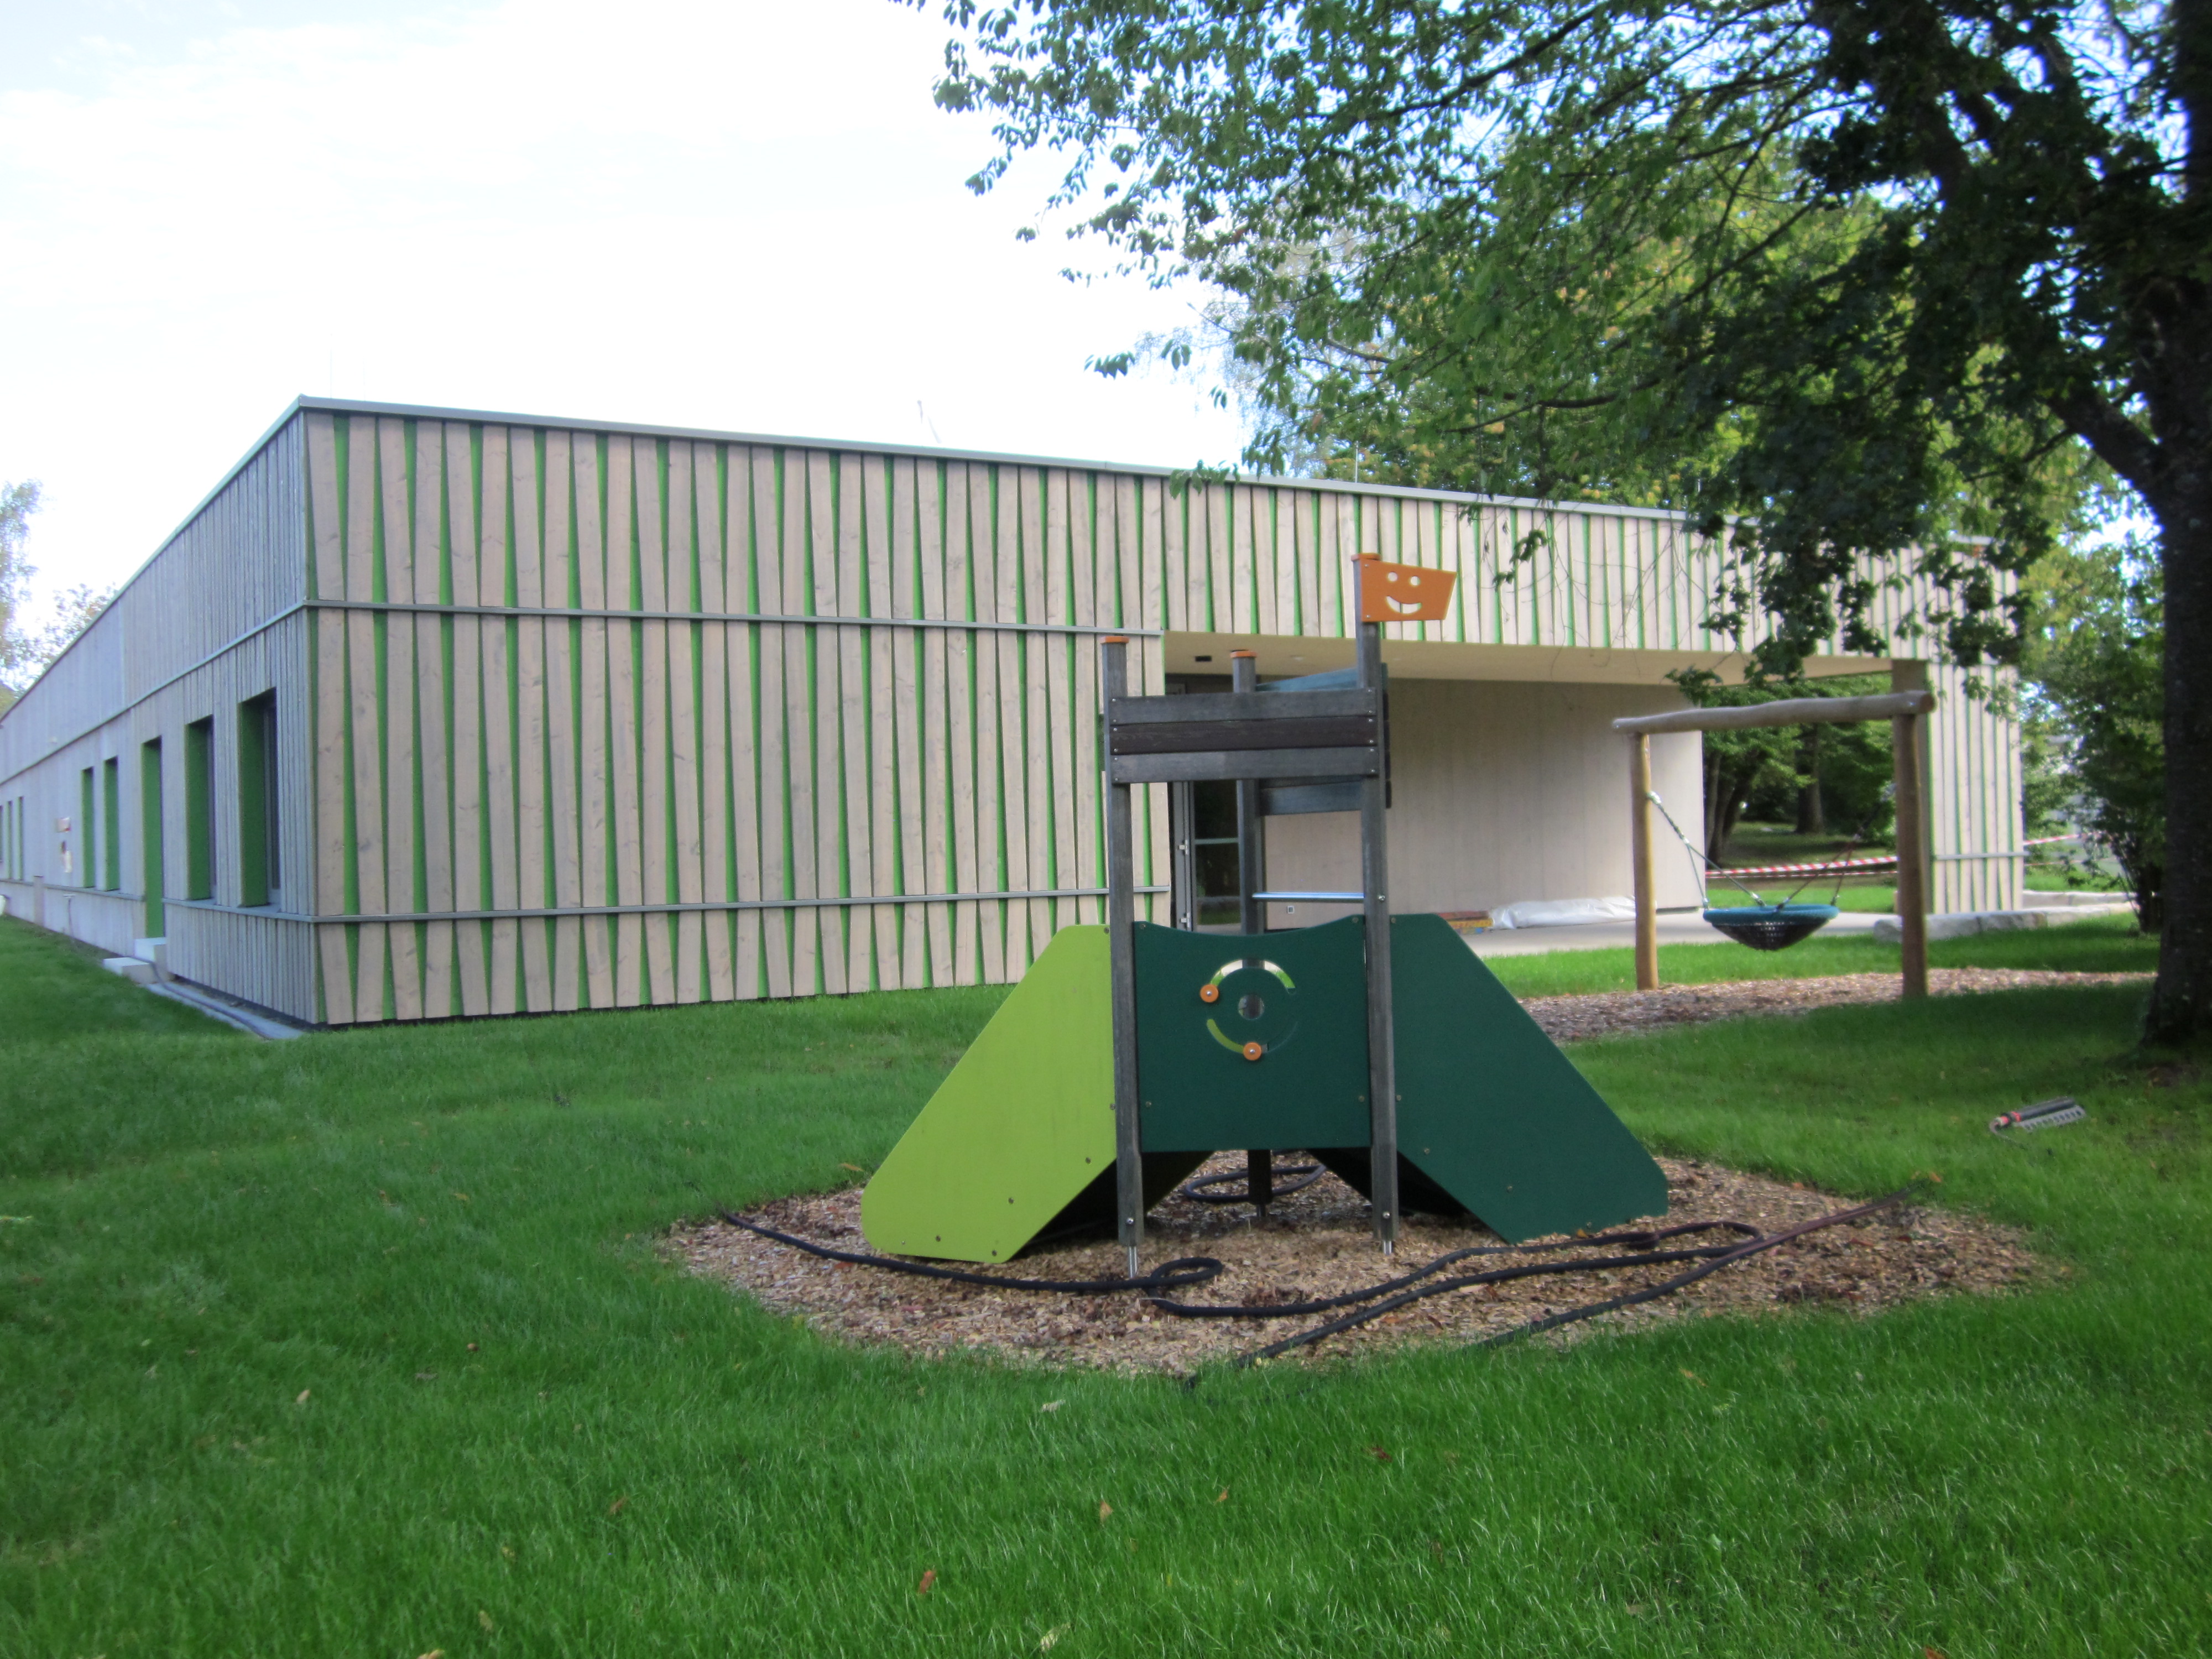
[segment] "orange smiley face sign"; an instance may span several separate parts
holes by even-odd
[[[1422,567],[1382,562],[1376,555],[1361,554],[1353,561],[1358,585],[1359,617],[1364,622],[1433,622],[1445,619],[1457,578],[1455,574]]]

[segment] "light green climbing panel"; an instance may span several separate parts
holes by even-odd
[[[863,1233],[877,1250],[979,1262],[1009,1260],[1114,1162],[1115,1136],[1108,943],[1103,927],[1063,927],[1038,957],[871,1179],[862,1205]]]

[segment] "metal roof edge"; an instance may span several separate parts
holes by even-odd
[[[376,402],[301,395],[292,409],[423,419],[476,422],[554,429],[601,431],[680,439],[1011,465],[1059,467],[1164,477],[1188,470],[1144,464],[1021,453],[599,420],[580,420],[510,412]],[[1416,487],[1273,475],[1237,475],[1231,483],[1554,511],[1586,512],[1678,521],[1685,515],[1672,509],[1495,495]]]
[[[92,632],[168,547],[172,545],[263,451],[276,435],[308,405],[309,399],[301,395],[255,440],[226,472],[116,589],[98,619],[76,635],[3,712],[0,710],[0,723],[14,715],[49,674]]]

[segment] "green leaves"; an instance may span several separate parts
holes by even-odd
[[[2086,835],[2115,857],[2135,893],[2145,932],[2159,932],[2162,919],[2166,845],[2165,705],[2162,664],[2165,623],[2163,585],[2147,547],[2126,542],[2048,560],[2036,571],[2043,605],[2026,665],[2033,683],[2030,713],[2057,739],[2057,766],[2069,796],[2069,815]]]
[[[1717,0],[1661,9],[1636,0],[1037,0],[983,12],[957,3],[941,100],[999,112],[1000,173],[1016,151],[1048,143],[1071,157],[1054,201],[1133,272],[1202,280],[1225,295],[1197,341],[1217,350],[1254,426],[1245,459],[1259,467],[1540,497],[1581,496],[1672,507],[1730,546],[1714,614],[1757,643],[1760,671],[1784,678],[1816,647],[1887,654],[1894,643],[1872,622],[1886,588],[1928,595],[1918,619],[1956,661],[2009,661],[2018,647],[2008,578],[2052,548],[2097,493],[2080,443],[2164,512],[2151,414],[2211,374],[2203,213],[2178,192],[2172,39],[2157,12],[2125,24],[2065,0],[2016,0],[1994,13],[1958,0]],[[1139,353],[1094,358],[1102,373],[1126,373]]]

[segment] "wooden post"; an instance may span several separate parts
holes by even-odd
[[[1896,836],[1899,862],[1897,903],[1901,923],[1903,994],[1909,999],[1928,995],[1927,931],[1927,861],[1921,761],[1921,715],[1899,715],[1893,718]]]
[[[1116,1152],[1117,1235],[1125,1249],[1128,1278],[1138,1278],[1145,1207],[1138,1090],[1133,952],[1133,855],[1130,785],[1112,782],[1109,776],[1106,805],[1109,945]],[[1102,641],[1102,695],[1110,713],[1114,701],[1127,695],[1127,639],[1110,635]]]
[[[1259,780],[1245,779],[1235,782],[1238,859],[1239,931],[1248,937],[1265,933],[1263,906],[1255,896],[1261,890],[1263,852]],[[1264,1220],[1272,1200],[1273,1148],[1247,1148],[1247,1196]],[[1231,651],[1231,690],[1237,694],[1257,691],[1256,653],[1248,650]]]
[[[1635,940],[1636,981],[1638,990],[1655,990],[1660,984],[1656,951],[1656,899],[1651,830],[1651,787],[1650,740],[1648,734],[1639,732],[1631,735],[1632,845],[1633,888],[1636,907]]]
[[[1399,1209],[1390,936],[1388,890],[1385,783],[1379,772],[1361,783],[1361,830],[1370,1097],[1370,1193],[1375,1234],[1386,1255],[1393,1254]],[[1379,691],[1383,679],[1380,623],[1360,622],[1357,637],[1358,684]],[[1384,719],[1377,719],[1376,754],[1388,752]]]

